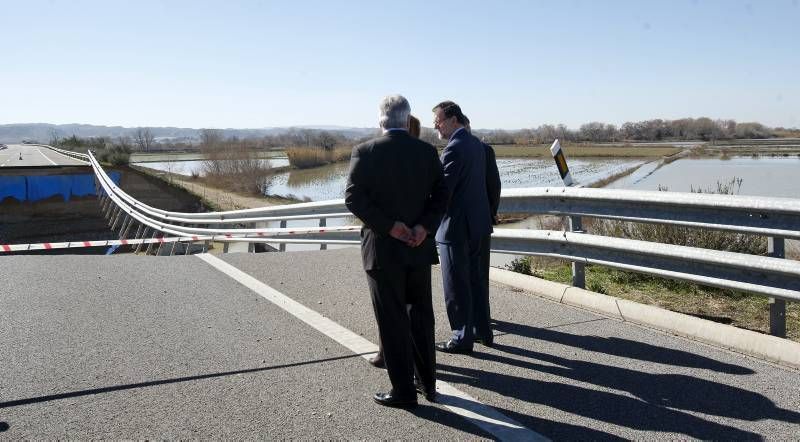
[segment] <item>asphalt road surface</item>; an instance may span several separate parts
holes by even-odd
[[[5,149],[0,149],[0,168],[15,167],[60,166],[85,165],[87,164],[79,161],[44,147],[20,144],[11,144]]]
[[[387,376],[356,354],[197,257],[109,256],[0,256],[0,345],[0,439],[179,438],[472,439],[497,437],[439,405],[423,401],[414,412],[385,408],[372,403],[371,394],[389,387]],[[438,377],[538,434],[557,440],[670,439],[796,440],[800,423],[800,372],[556,303],[495,284],[491,293],[496,345],[492,348],[477,346],[474,355],[438,355]],[[331,251],[222,255],[224,261],[341,326],[376,343],[376,328],[357,248]],[[437,339],[449,336],[438,269],[434,267],[434,304],[437,316]]]

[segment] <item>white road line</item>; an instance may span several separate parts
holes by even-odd
[[[18,157],[12,154],[13,153],[8,153],[8,157],[1,165],[0,163],[0,167],[4,167],[7,163],[11,161],[13,159]]]
[[[197,254],[196,256],[218,270],[309,325],[365,359],[369,359],[379,349],[376,345],[346,328],[297,302],[235,267],[210,254]],[[462,417],[501,440],[508,441],[547,441],[547,438],[525,427],[521,424],[473,398],[466,393],[443,381],[437,381],[438,403],[443,405],[452,412]]]
[[[58,164],[45,155],[39,148],[35,149],[48,161],[53,165],[58,165]]]
[[[87,161],[84,161],[73,158],[59,152],[52,150],[48,149],[48,151],[61,156],[69,160],[80,163],[81,165],[84,164],[91,164]]]

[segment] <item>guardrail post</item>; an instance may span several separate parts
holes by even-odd
[[[786,321],[785,317],[786,311],[786,301],[781,299],[769,298],[770,316],[770,335],[784,338],[786,335]],[[768,237],[768,256],[778,258],[785,258],[785,242],[784,238]]]
[[[141,233],[141,237],[140,239],[137,232],[137,238],[135,239],[139,239],[144,240],[149,233],[149,227],[145,226],[143,231]],[[143,242],[139,242],[134,252],[135,254],[139,253],[143,245]]]
[[[286,251],[286,243],[280,243],[279,246],[279,251],[284,252]],[[280,223],[280,228],[286,228],[287,226],[287,221],[285,220],[281,220]]]
[[[172,244],[170,251],[169,256],[174,256],[176,247],[178,243],[178,241],[173,241]]]
[[[319,227],[326,227],[326,218],[320,218],[319,221]],[[327,250],[327,244],[322,243],[321,245],[320,243],[320,250]]]
[[[571,264],[572,270],[572,286],[580,288],[585,288],[585,263],[573,261]],[[583,233],[582,224],[582,218],[579,216],[569,216],[569,228],[570,232],[579,233]]]
[[[247,252],[250,253],[255,253],[255,243],[253,242],[247,242]],[[253,224],[249,225],[250,228],[257,228],[256,223],[251,223]]]
[[[150,255],[150,252],[152,248],[153,244],[152,239],[153,241],[156,237],[158,233],[158,231],[156,230],[154,230],[151,238],[150,239],[150,243],[149,241],[146,249],[145,254],[146,255]]]
[[[131,228],[136,221],[136,220],[131,217],[126,227],[120,230],[120,239],[126,239],[129,232]]]

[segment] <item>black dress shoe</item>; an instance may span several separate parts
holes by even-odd
[[[408,399],[396,397],[392,391],[385,393],[377,393],[373,396],[373,400],[377,403],[381,405],[389,407],[404,408],[413,408],[417,406],[416,396]]]
[[[473,350],[471,346],[468,347],[464,345],[459,344],[451,339],[446,342],[436,344],[436,350],[446,353],[457,354],[471,354]]]
[[[382,354],[378,353],[377,355],[369,359],[368,362],[372,365],[377,368],[385,369],[385,362]]]
[[[479,343],[487,347],[493,347],[493,337],[488,337],[490,338],[480,338],[476,340]]]
[[[422,394],[428,402],[436,402],[436,395],[437,395],[435,387],[427,388],[419,381],[415,379],[415,388],[418,394]]]

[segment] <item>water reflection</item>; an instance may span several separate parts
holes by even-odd
[[[131,164],[153,169],[182,175],[189,176],[194,174],[203,175],[203,166],[204,160],[188,160],[184,161],[172,161],[150,162],[137,162]],[[287,158],[271,158],[269,159],[263,159],[262,163],[274,168],[290,166]]]
[[[643,190],[657,190],[659,186],[666,187],[671,191],[680,192],[688,192],[692,189],[717,189],[717,182],[729,182],[735,177],[742,178],[742,185],[739,194],[746,195],[800,198],[800,181],[796,178],[800,172],[800,157],[738,157],[734,156],[721,158],[684,158],[658,168],[655,163],[647,164],[632,174],[607,186],[607,188],[619,188]]]

